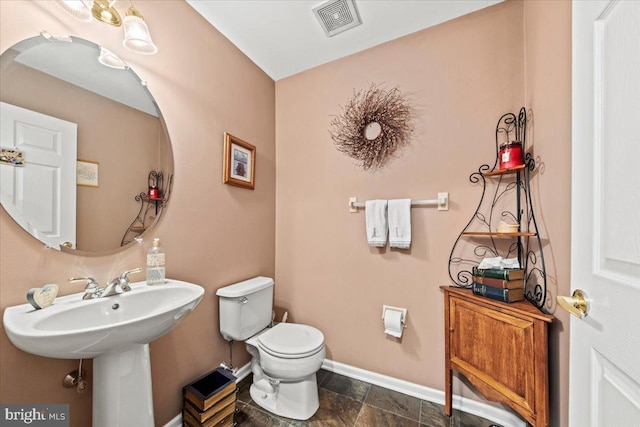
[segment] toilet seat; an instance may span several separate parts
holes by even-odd
[[[261,334],[257,338],[258,348],[275,357],[290,359],[297,359],[311,356],[321,351],[324,347],[324,335],[317,329],[311,326],[291,323],[280,323]]]

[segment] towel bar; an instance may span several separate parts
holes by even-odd
[[[412,200],[411,206],[437,206],[439,211],[446,211],[450,208],[448,207],[449,197],[449,192],[438,192],[438,199],[426,200]],[[351,213],[356,213],[358,210],[358,208],[365,208],[365,202],[358,202],[356,197],[350,197],[348,205]]]

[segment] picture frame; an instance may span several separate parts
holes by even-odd
[[[76,180],[77,186],[95,187],[99,187],[99,163],[93,161],[83,160],[77,159]]]
[[[256,147],[243,140],[225,132],[224,137],[223,181],[223,183],[253,190],[255,186],[255,169]]]

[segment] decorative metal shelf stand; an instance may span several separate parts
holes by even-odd
[[[542,243],[536,221],[532,204],[530,182],[531,173],[535,170],[536,164],[531,154],[527,152],[526,139],[527,113],[523,106],[518,114],[508,113],[499,118],[495,132],[496,156],[493,167],[484,164],[468,178],[472,184],[482,184],[482,194],[475,212],[454,243],[449,259],[449,275],[454,284],[459,287],[468,288],[472,287],[472,267],[478,265],[483,258],[488,257],[518,258],[520,265],[525,271],[525,297],[542,311],[548,311],[547,278]],[[523,165],[500,169],[500,146],[505,142],[522,142]],[[498,222],[504,221],[517,224],[517,231],[498,232]]]
[[[147,229],[152,226],[159,217],[169,200],[172,186],[173,175],[169,176],[166,188],[163,189],[164,179],[163,171],[151,171],[149,174],[149,192],[142,192],[135,196],[135,200],[140,203],[140,208],[138,214],[127,229],[124,234],[121,241],[121,246],[124,246],[137,238]]]

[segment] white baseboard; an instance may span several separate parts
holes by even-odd
[[[237,369],[237,370],[234,374],[234,375],[237,379],[236,383],[237,382],[239,382],[248,376],[251,372],[251,362],[248,362],[248,363],[241,367]]]
[[[180,413],[177,415],[167,423],[163,426],[166,427],[182,427],[182,414]]]
[[[321,368],[354,379],[361,380],[385,388],[438,404],[444,405],[445,397],[444,391],[434,389],[413,383],[330,360],[325,359]],[[490,420],[505,427],[526,427],[526,423],[515,414],[492,403],[478,401],[454,395],[452,405],[456,409]],[[233,373],[239,382],[251,373],[251,361]],[[182,416],[179,414],[163,427],[182,427]]]
[[[363,381],[418,398],[442,405],[444,405],[445,399],[444,391],[434,389],[417,384],[369,371],[327,359],[325,359],[322,368],[332,372]],[[477,401],[459,396],[454,395],[452,401],[452,406],[456,409],[490,420],[505,427],[526,427],[526,423],[516,415],[509,411],[492,403]]]

